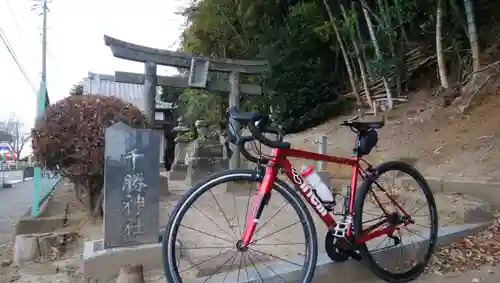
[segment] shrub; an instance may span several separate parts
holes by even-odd
[[[38,118],[32,131],[32,143],[34,156],[38,162],[49,169],[57,172],[63,176],[68,178],[75,184],[77,188],[81,188],[87,197],[86,201],[90,212],[94,216],[102,212],[101,205],[103,197],[104,169],[105,128],[118,122],[122,122],[134,128],[147,128],[147,119],[140,110],[130,103],[126,103],[115,97],[91,96],[70,96],[55,103],[46,108],[42,116]],[[77,197],[81,200],[81,190],[77,189]]]

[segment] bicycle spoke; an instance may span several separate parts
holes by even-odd
[[[249,259],[253,266],[260,278],[263,283],[264,281],[264,280],[261,275],[256,266],[251,258],[249,254],[248,255]],[[250,251],[249,252],[250,254]]]
[[[403,228],[412,234],[419,237],[423,239],[427,239],[418,233],[411,230],[407,227],[405,227]]]
[[[212,191],[210,191],[211,194],[218,206],[221,211],[221,212],[223,215],[228,225],[232,231],[235,237],[235,239],[239,238],[237,237],[235,232],[231,225],[231,224],[225,213],[223,212],[222,208],[216,198]]]
[[[211,277],[212,279],[212,276],[218,273],[227,262],[229,262],[230,259],[234,257],[235,258],[238,253],[236,250],[236,254],[229,258],[219,267],[218,268],[215,272],[202,282],[204,283],[207,282]]]
[[[300,265],[291,261],[284,259],[280,257],[275,256],[271,254],[266,253],[256,249],[254,249],[250,247],[248,247],[248,249],[259,253],[263,255],[265,255],[276,259],[290,263],[297,266],[302,267],[302,265]]]
[[[236,252],[236,256],[234,258],[231,264],[231,266],[234,265],[235,262],[238,256],[237,255],[240,254],[242,257],[242,253],[240,253],[237,251]],[[223,283],[224,283],[227,278],[227,277],[229,274],[230,270],[228,271],[227,271],[222,282]]]
[[[380,217],[365,221],[361,222],[364,224],[372,222],[386,218],[386,216],[380,216]]]
[[[246,272],[247,281],[249,281],[250,280],[247,267],[245,264],[245,274]],[[244,260],[245,262],[246,264],[246,259]],[[243,258],[243,254],[242,252],[242,256]]]
[[[229,240],[218,236],[214,235],[208,233],[191,227],[184,225],[180,224],[182,225],[179,225],[179,226],[190,229],[191,230],[204,234],[208,236],[209,236],[225,241],[229,243],[233,243],[234,241]]]
[[[268,265],[264,262],[261,263],[268,269],[282,280],[284,281],[282,282],[287,282],[283,277],[274,271],[274,269],[270,268],[269,265]],[[248,254],[249,259],[251,260],[250,258],[250,254]],[[249,253],[251,252],[250,250]]]
[[[373,196],[373,197],[379,206],[383,211],[386,216],[389,214],[385,209],[378,198],[378,197],[372,189],[370,192]],[[387,194],[384,189],[382,189],[378,183],[376,183],[379,188],[380,189],[385,193]]]
[[[237,207],[236,203],[236,199],[234,195],[231,197],[233,197],[233,201],[234,209],[236,215],[238,226],[238,227],[242,227],[239,225],[241,225],[240,223]],[[242,234],[242,228],[240,228],[240,234]]]
[[[251,242],[251,244],[253,244],[264,238],[268,237],[282,231],[294,226],[295,225],[301,222],[300,220],[298,221],[297,221],[281,229],[269,234],[266,234],[266,235],[259,238]]]
[[[198,263],[187,269],[180,271],[180,273],[182,273],[186,271],[197,267],[204,263],[212,260],[224,254],[225,254],[230,251],[234,249],[230,249],[228,250],[227,250],[215,256],[209,258],[199,263]]]
[[[430,228],[430,226],[426,226],[418,223],[414,223],[411,225],[415,225],[425,228]]]
[[[277,246],[288,245],[292,245],[307,244],[304,242],[300,242],[302,243],[278,243],[262,244],[252,244],[252,246]]]
[[[255,236],[260,229],[261,229],[280,212],[286,207],[290,204],[286,204],[276,212],[273,216],[268,219],[257,229],[256,230],[253,234],[252,236]]]
[[[218,227],[221,231],[225,233],[230,237],[232,238],[232,236],[225,230],[217,224],[214,220],[207,216],[204,212],[199,209],[193,204],[193,207],[197,210],[203,215],[207,218]],[[233,239],[236,240],[236,238]]]
[[[241,268],[243,257],[243,255],[241,255],[240,260],[240,264],[238,270],[237,279],[237,283],[239,282],[239,279]]]
[[[200,249],[226,249],[230,248],[231,249],[235,247],[234,245],[232,246],[220,246],[210,247],[206,246],[200,247],[182,247],[183,250],[187,250]]]

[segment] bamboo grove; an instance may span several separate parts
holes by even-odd
[[[488,14],[488,5],[493,5],[491,0],[352,0],[200,0],[192,3],[181,12],[187,20],[181,39],[182,50],[196,54],[223,58],[264,59],[270,61],[270,68],[263,77],[250,77],[244,79],[263,83],[265,91],[264,97],[245,99],[244,108],[266,110],[272,105],[273,115],[289,131],[294,132],[313,126],[341,113],[350,105],[355,104],[373,108],[392,109],[396,103],[406,100],[408,91],[417,87],[418,76],[430,73],[438,77],[443,88],[448,88],[469,73],[480,68],[478,26],[487,24],[476,22],[477,14]],[[179,94],[179,99],[189,121],[202,117],[212,122],[222,121],[227,98],[218,94],[210,94],[197,90],[189,90]]]

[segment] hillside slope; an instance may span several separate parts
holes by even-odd
[[[418,159],[417,167],[427,176],[441,177],[459,180],[494,181],[500,181],[500,100],[498,99],[497,82],[493,82],[480,94],[475,97],[470,114],[459,115],[455,108],[443,108],[436,106],[435,89],[423,89],[416,93],[411,94],[411,102],[401,105],[391,113],[391,118],[379,132],[379,143],[375,151],[367,159],[373,162],[409,157]],[[298,134],[286,137],[294,146],[310,150],[314,150],[318,147],[312,143],[317,135],[327,135],[330,144],[328,153],[345,156],[350,154],[353,144],[354,135],[347,129],[340,127],[339,123],[347,117],[341,117],[329,121],[319,126]]]

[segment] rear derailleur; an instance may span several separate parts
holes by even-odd
[[[360,261],[361,257],[354,247],[353,241],[351,241],[347,238],[340,238],[333,235],[331,231],[328,231],[325,237],[325,249],[327,254],[332,261],[337,262],[344,262],[351,258]]]

